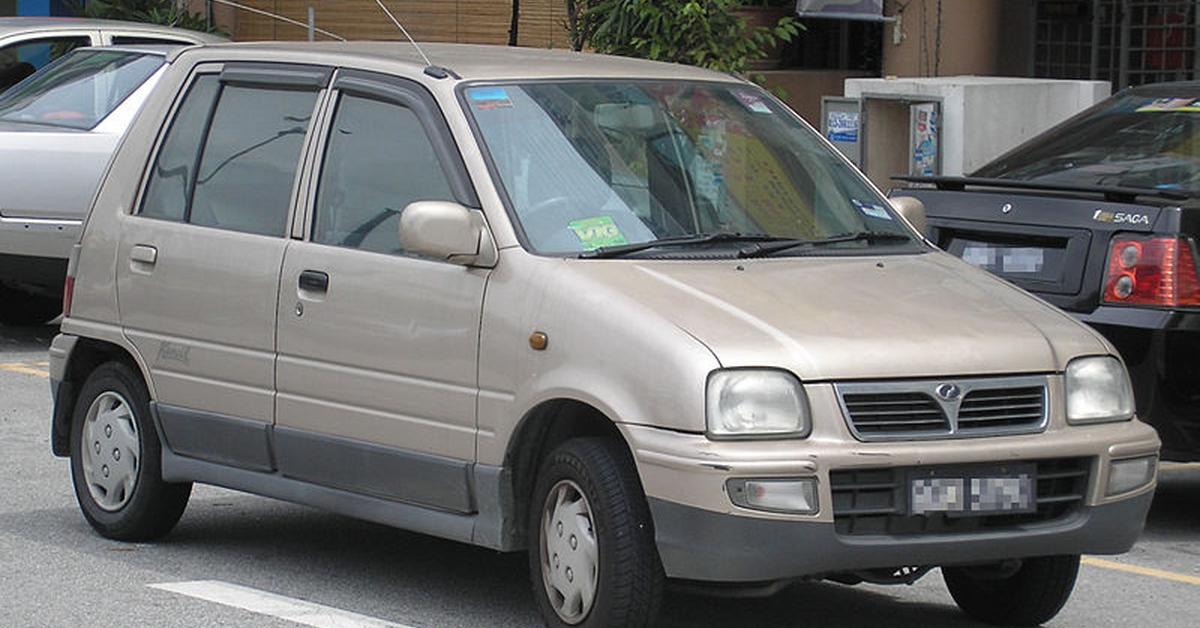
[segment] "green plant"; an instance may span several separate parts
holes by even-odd
[[[597,52],[694,65],[720,71],[742,73],[749,62],[765,57],[770,49],[779,43],[792,41],[803,28],[799,21],[789,16],[770,27],[751,27],[734,11],[744,5],[743,0],[567,0],[569,30],[576,49],[589,48]]]
[[[216,32],[215,26],[208,24],[203,14],[189,12],[182,3],[175,0],[86,0],[86,2],[69,2],[76,14],[83,17],[135,21],[176,27],[205,32]]]

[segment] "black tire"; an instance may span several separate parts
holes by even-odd
[[[58,317],[62,312],[62,304],[61,299],[32,294],[18,290],[4,287],[0,287],[0,325],[9,326],[33,326],[46,324]]]
[[[1076,555],[1025,559],[1019,569],[1010,576],[1002,578],[987,577],[971,567],[942,568],[943,578],[957,605],[969,616],[979,621],[998,626],[1038,626],[1055,617],[1063,607],[1073,591],[1080,564],[1080,557]]]
[[[97,367],[81,387],[72,419],[70,442],[71,474],[77,499],[84,517],[97,532],[107,538],[125,541],[139,541],[156,539],[168,533],[176,524],[185,510],[191,491],[192,483],[166,483],[161,476],[161,445],[149,408],[149,395],[140,375],[121,362],[108,362]],[[83,433],[93,403],[114,399],[114,394],[128,403],[136,430],[137,462],[132,473],[132,491],[121,491],[122,503],[116,508],[104,508],[88,485],[87,475],[84,470]],[[98,420],[94,444],[98,460],[101,450],[107,456],[108,446],[97,446],[104,436]]]
[[[564,442],[545,459],[539,472],[529,511],[529,563],[535,600],[547,626],[554,628],[641,628],[656,625],[665,579],[655,543],[651,516],[634,464],[627,450],[613,439],[581,438]],[[552,604],[543,573],[542,516],[551,490],[561,485],[566,480],[579,488],[591,510],[598,557],[595,597],[588,613],[572,623],[563,620]]]

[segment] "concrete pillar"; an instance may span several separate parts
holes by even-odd
[[[1014,19],[1014,15],[1023,16],[1032,9],[1032,0],[886,0],[885,15],[900,17],[900,43],[895,42],[893,24],[884,27],[883,76],[915,77],[1020,74],[1024,67],[1024,63],[1013,63],[1012,56],[1028,56],[1031,46],[1032,28],[1022,28],[1024,20]]]

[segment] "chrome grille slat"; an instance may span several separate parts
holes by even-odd
[[[928,380],[844,383],[835,385],[843,412],[852,431],[859,440],[906,440],[974,437],[988,435],[1029,433],[1043,430],[1048,418],[1046,375],[952,380]],[[942,397],[938,387],[950,386],[959,394]]]

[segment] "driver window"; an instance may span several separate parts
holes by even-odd
[[[340,99],[328,141],[319,183],[313,238],[314,242],[381,253],[402,254],[398,237],[399,215],[408,204],[417,201],[454,201],[453,194],[431,143],[415,112],[401,105],[343,93]]]

